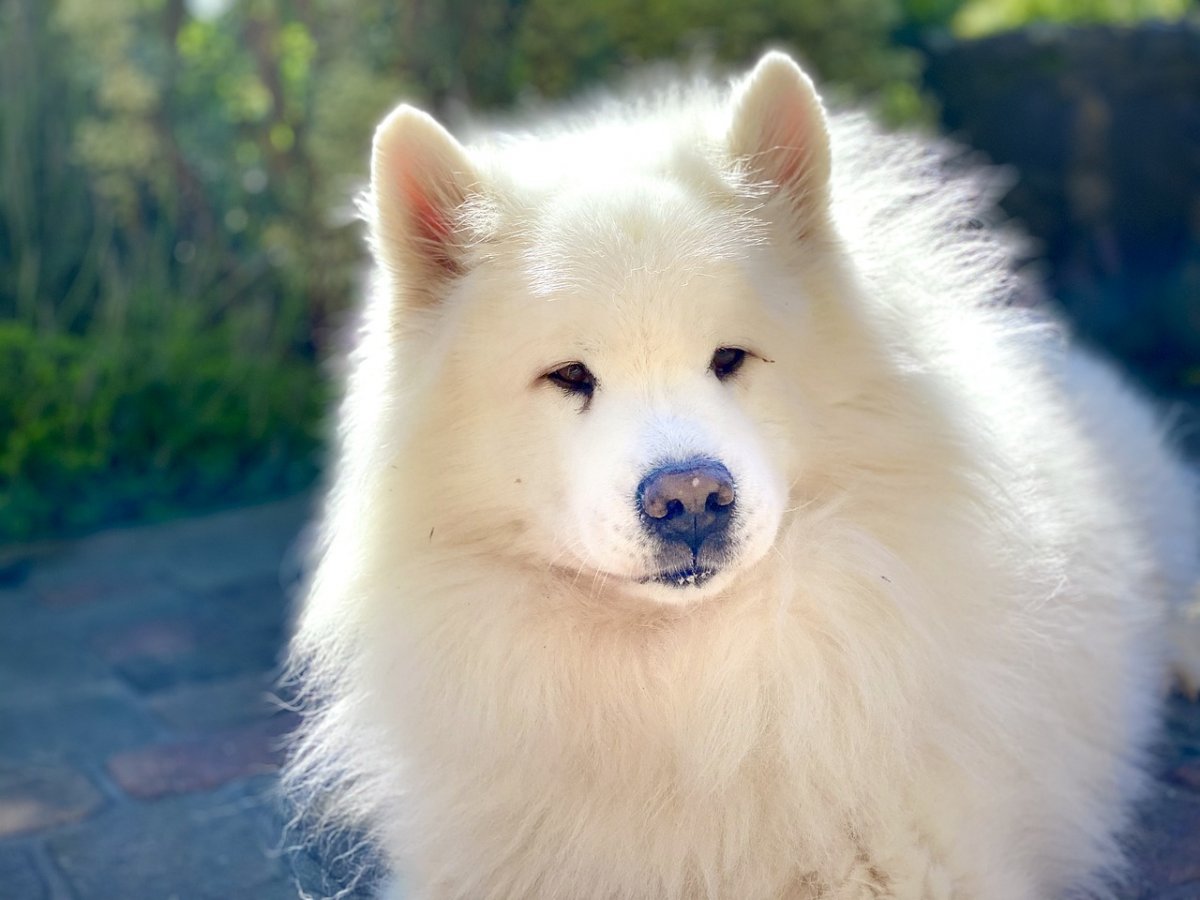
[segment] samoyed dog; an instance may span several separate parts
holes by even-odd
[[[859,116],[827,116],[810,80],[786,54],[770,53],[732,87],[686,86],[463,144],[419,110],[402,105],[378,127],[368,208],[378,272],[340,415],[340,453],[323,520],[323,542],[297,624],[292,663],[308,713],[288,776],[320,826],[366,833],[417,900],[860,900],[866,898],[1025,900],[1111,894],[1122,869],[1122,833],[1147,782],[1145,767],[1171,665],[1194,672],[1185,606],[1199,575],[1196,489],[1147,407],[1109,371],[1011,302],[1019,289],[1005,242],[980,224],[987,198],[973,176],[947,178],[939,150],[879,132]]]

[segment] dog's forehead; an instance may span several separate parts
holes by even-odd
[[[533,357],[546,356],[546,362],[577,358],[596,369],[596,373],[607,380],[623,371],[629,374],[695,369],[697,360],[707,360],[716,345],[742,342],[754,300],[741,269],[728,261],[716,260],[707,266],[675,260],[658,268],[643,266],[595,277],[581,265],[573,270],[576,281],[558,284],[552,292],[541,296],[526,291],[517,300],[521,307],[502,317],[499,330],[516,332]]]
[[[545,198],[536,210],[523,255],[526,272],[534,295],[594,294],[616,297],[632,294],[663,293],[726,275],[757,238],[754,230],[728,206],[666,178],[626,176],[568,187]]]

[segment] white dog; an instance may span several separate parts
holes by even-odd
[[[1057,333],[1004,303],[1016,290],[1006,246],[979,224],[979,185],[942,175],[937,152],[823,110],[811,82],[786,55],[770,53],[729,92],[700,85],[463,146],[425,114],[403,105],[376,132],[369,208],[379,274],[343,407],[340,457],[324,520],[324,545],[300,619],[292,657],[310,712],[289,776],[324,825],[366,830],[418,900],[845,900],[882,897],[1023,900],[1104,894],[1121,871],[1120,835],[1145,784],[1143,768],[1172,654],[1165,627],[1196,585],[1198,528],[1195,483],[1165,447],[1151,412],[1098,363],[1066,349]]]

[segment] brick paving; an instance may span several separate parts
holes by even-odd
[[[288,848],[274,786],[281,738],[295,718],[271,698],[288,615],[287,586],[295,580],[295,548],[309,509],[301,499],[162,524],[116,529],[73,542],[0,550],[0,900],[269,900],[335,893],[354,869],[354,847],[327,848],[323,860]],[[1131,840],[1140,866],[1122,896],[1137,900],[1200,900],[1200,707],[1174,698],[1160,762],[1160,791]],[[367,897],[361,887],[345,896]]]

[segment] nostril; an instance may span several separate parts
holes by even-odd
[[[732,490],[726,491],[722,491],[718,490],[708,495],[705,506],[708,511],[713,512],[720,512],[724,511],[732,504],[734,499]]]
[[[643,488],[640,492],[640,500],[642,508],[646,515],[654,519],[662,519],[667,517],[669,513],[669,501],[663,497],[660,493]]]
[[[733,503],[735,497],[732,483],[728,481],[722,481],[718,485],[716,490],[709,494],[706,503],[707,508],[714,511],[721,508],[727,507]]]

